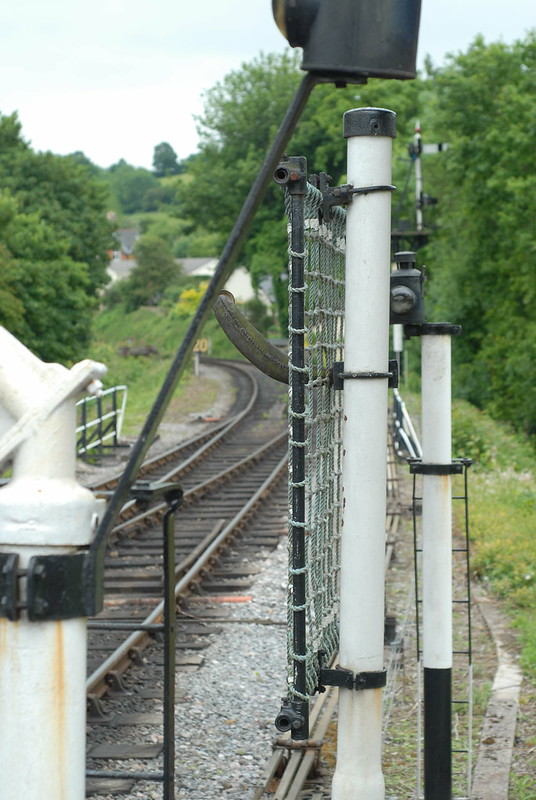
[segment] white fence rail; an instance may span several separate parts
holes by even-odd
[[[78,425],[76,429],[77,445],[77,455],[82,456],[96,450],[99,455],[106,449],[118,446],[121,434],[128,393],[127,385],[113,387],[104,391],[97,397],[86,397],[76,403]]]

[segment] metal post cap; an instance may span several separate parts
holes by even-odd
[[[395,112],[381,108],[358,108],[347,111],[344,115],[343,120],[343,134],[344,138],[348,138],[358,136],[380,136],[396,138],[396,116]]]

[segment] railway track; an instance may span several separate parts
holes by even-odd
[[[140,479],[147,484],[177,482],[183,487],[184,501],[174,520],[175,553],[174,592],[179,611],[177,668],[187,671],[200,667],[204,657],[200,654],[215,628],[205,622],[197,624],[193,615],[184,611],[191,596],[223,595],[244,591],[252,580],[260,551],[276,545],[283,531],[280,521],[286,513],[286,436],[283,399],[280,387],[246,366],[229,366],[237,377],[237,394],[228,418],[210,430],[144,463]],[[114,772],[113,761],[142,760],[145,774],[151,757],[156,767],[148,767],[153,774],[161,769],[162,743],[156,742],[139,743],[139,732],[162,722],[162,716],[151,711],[151,702],[162,696],[162,646],[159,641],[163,608],[163,573],[162,519],[168,506],[164,502],[148,503],[133,498],[126,503],[111,536],[105,564],[105,598],[103,612],[89,621],[88,672],[88,794],[125,790],[125,782],[102,774]],[[126,685],[139,680],[140,669],[133,680],[128,670],[151,661],[147,682],[133,690]],[[112,491],[119,475],[91,487],[98,495]],[[128,699],[129,714],[116,714],[118,695]],[[129,725],[129,744],[121,734]]]
[[[179,676],[202,668],[206,646],[225,626],[221,611],[210,601],[235,599],[247,593],[255,576],[260,554],[275,547],[286,531],[287,501],[287,438],[280,387],[247,367],[231,366],[239,374],[237,394],[228,419],[217,423],[213,429],[164,452],[143,465],[140,478],[147,483],[179,481],[184,489],[184,503],[175,516],[175,597],[178,609],[176,663]],[[160,630],[163,611],[162,519],[166,510],[166,503],[145,504],[133,499],[127,502],[113,531],[106,559],[104,609],[98,617],[89,621],[88,691],[88,796],[131,793],[137,781],[163,775],[162,709],[163,705],[164,656]],[[278,738],[254,797],[293,800],[310,796],[311,785],[322,798],[321,782],[310,784],[319,762],[320,747],[335,714],[336,693],[329,689],[313,706],[311,738],[299,747],[284,736]],[[396,500],[397,480],[393,457],[389,459],[388,493],[391,501],[386,554],[386,571],[393,553],[398,524]],[[92,487],[97,494],[112,491],[118,476]],[[179,683],[176,701],[185,700]]]

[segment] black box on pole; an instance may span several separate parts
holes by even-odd
[[[313,72],[333,81],[363,82],[367,77],[410,79],[416,76],[416,60],[421,0],[273,0],[274,17],[280,29],[293,47],[299,46],[303,48],[302,69]]]

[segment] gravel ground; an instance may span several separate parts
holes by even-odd
[[[273,722],[280,706],[280,699],[285,692],[286,542],[282,540],[279,546],[257,566],[260,570],[244,602],[218,603],[217,609],[225,619],[222,631],[203,652],[205,663],[198,671],[177,673],[176,738],[176,797],[191,800],[213,800],[217,797],[251,800],[271,752],[271,744],[276,732]],[[127,795],[113,795],[118,800],[162,798],[162,785],[140,783]],[[130,761],[111,764],[107,767],[132,771],[147,769],[146,764]],[[196,614],[202,613],[205,606],[214,613],[215,602],[195,601]],[[110,800],[112,795],[92,795],[93,800]],[[148,729],[145,741],[158,741],[152,737]],[[157,711],[162,707],[158,702],[153,711]],[[137,729],[137,740],[143,730]]]
[[[179,687],[185,690],[188,702],[179,708],[177,719],[177,765],[178,797],[193,800],[213,800],[216,796],[250,799],[271,751],[271,743],[276,733],[273,721],[279,710],[280,699],[285,690],[286,542],[282,542],[275,552],[261,564],[261,571],[248,593],[252,598],[249,602],[224,604],[229,614],[225,628],[205,653],[205,666],[188,678],[179,677]]]

